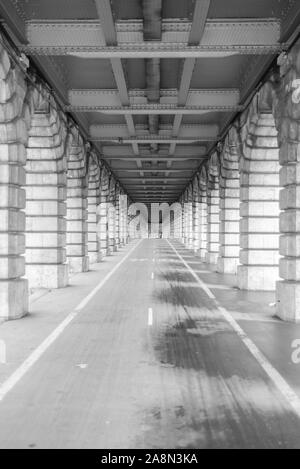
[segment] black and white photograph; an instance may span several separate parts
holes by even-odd
[[[203,450],[300,449],[300,0],[0,0],[0,450],[89,450],[81,463],[90,468],[120,464],[128,468],[142,464],[203,464]],[[80,463],[80,453],[74,452],[72,464]]]

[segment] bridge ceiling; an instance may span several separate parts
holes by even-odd
[[[203,161],[222,136],[234,116],[243,109],[249,96],[279,52],[289,43],[300,19],[300,4],[298,0],[184,0],[30,0],[24,1],[9,0],[0,3],[0,11],[6,30],[49,80],[61,98],[66,110],[74,116],[101,152],[133,200],[148,202],[154,198],[171,202],[177,199]]]

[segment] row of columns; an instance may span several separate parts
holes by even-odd
[[[116,250],[127,242],[127,205],[119,201],[119,196],[125,195],[113,177],[90,147],[84,141],[79,131],[59,108],[54,98],[35,76],[28,83],[22,69],[14,64],[0,41],[0,306],[0,318],[9,319],[19,318],[28,312],[28,293],[37,288],[61,288],[69,284],[69,273],[86,272],[91,264],[100,261],[102,257]]]
[[[269,80],[256,94],[248,107],[236,120],[216,151],[205,161],[192,182],[186,190],[180,200],[183,207],[183,240],[187,247],[193,248],[203,261],[213,264],[218,272],[236,274],[239,289],[276,291],[278,315],[283,319],[293,321],[300,321],[300,136],[300,42],[298,41],[289,53],[280,57],[278,67]]]

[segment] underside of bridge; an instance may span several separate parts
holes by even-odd
[[[299,0],[0,0],[0,447],[137,447],[141,448],[252,447],[300,447],[300,5]],[[38,389],[38,402],[43,410],[35,422],[31,414],[36,411],[33,389]],[[89,403],[80,416],[74,409],[84,401]],[[51,364],[47,378],[42,374],[47,362]],[[53,424],[53,433],[44,430]],[[56,397],[59,392],[71,398]]]

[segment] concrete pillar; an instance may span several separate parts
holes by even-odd
[[[185,244],[186,248],[191,249],[193,248],[192,231],[192,224],[193,220],[192,213],[192,202],[184,202],[184,206],[183,223],[184,227],[183,232],[184,246]]]
[[[100,169],[97,158],[96,154],[91,154],[89,164],[88,192],[87,203],[88,201],[88,217],[87,221],[88,227],[88,252],[89,260],[90,264],[96,263],[100,261],[101,259],[100,245],[97,232],[98,226],[98,206],[100,202]]]
[[[192,232],[193,228],[193,216],[192,195],[192,191],[190,185],[186,190],[182,198],[183,210],[183,228],[182,232],[184,245],[189,249],[193,249],[193,236]]]
[[[281,211],[280,218],[280,267],[279,271],[280,279],[276,284],[277,296],[277,314],[284,320],[296,322],[300,322],[300,97],[299,89],[300,77],[300,41],[298,40],[285,58],[280,60],[280,68],[282,79],[279,95],[277,113],[277,126],[279,133],[279,158],[281,167],[280,172],[280,207]]]
[[[118,200],[119,206],[119,225],[120,241],[121,247],[125,245],[127,241],[127,197],[123,192],[123,190],[121,190],[120,195],[119,202]]]
[[[192,184],[193,192],[193,208],[192,206],[193,220],[192,230],[193,238],[193,249],[195,253],[199,253],[200,247],[200,215],[199,192],[199,184],[198,175],[196,175],[194,179]]]
[[[126,213],[126,225],[125,223],[126,229],[126,242],[129,243],[130,241],[129,225],[131,218],[132,220],[132,215],[130,215],[130,207],[132,203],[133,203],[131,199],[128,199],[127,204],[128,202],[128,207]]]
[[[23,278],[25,271],[25,261],[23,256],[25,249],[25,214],[23,210],[25,206],[25,192],[22,187],[25,183],[25,172],[24,167],[26,159],[25,145],[27,141],[27,132],[25,123],[21,116],[23,101],[26,91],[26,86],[23,78],[17,69],[13,69],[8,56],[0,43],[0,168],[0,306],[0,319],[13,319],[20,318],[28,312],[28,291],[27,280]]]
[[[176,240],[181,241],[182,237],[182,205],[180,202],[176,202],[171,205],[170,210],[170,214],[174,213],[173,214],[173,220],[171,224],[171,237],[174,239],[178,239]]]
[[[187,234],[186,247],[193,250],[194,248],[194,244],[193,223],[193,189],[191,183],[188,188],[187,195],[187,201],[188,199],[187,206]]]
[[[186,191],[183,197],[183,243],[187,248],[188,240],[188,202],[187,193]]]
[[[220,225],[219,214],[219,165],[218,156],[215,152],[211,157],[209,162],[208,173],[207,209],[207,245],[206,262],[212,264],[216,264],[219,254],[219,229]]]
[[[117,251],[120,247],[121,242],[120,239],[120,208],[119,204],[120,194],[120,189],[119,184],[116,184],[115,197],[115,225],[116,229],[115,234],[115,243],[116,249]]]
[[[32,116],[27,147],[26,180],[26,273],[29,283],[29,288],[58,288],[65,287],[68,283],[68,267],[66,261],[66,180],[66,160],[65,147],[67,136],[66,129],[57,111],[52,107],[33,92],[32,103],[36,108]]]
[[[199,254],[200,258],[204,261],[206,260],[207,246],[207,171],[205,166],[203,166],[199,175],[199,221],[200,225],[199,242]]]
[[[102,258],[108,255],[108,217],[107,208],[109,192],[109,176],[106,168],[103,166],[101,169],[100,192],[99,218],[98,225],[98,234],[100,242],[100,249]]]
[[[184,202],[184,198],[182,195],[179,200],[179,202],[181,206],[182,210],[181,211],[181,218],[180,223],[182,228],[181,231],[181,236],[180,241],[183,245],[184,244],[185,232],[185,215]]]
[[[108,245],[109,253],[116,251],[116,184],[114,179],[111,174],[109,185],[109,191],[108,202],[109,200],[108,209]]]
[[[239,289],[256,290],[275,290],[276,281],[279,273],[278,267],[279,259],[279,159],[277,133],[272,113],[261,112],[257,109],[250,113],[249,121],[245,125],[242,136],[243,144],[240,165],[241,202],[240,209],[241,222],[240,227],[240,242],[241,246],[240,257],[240,264],[238,268],[238,285]],[[256,106],[256,100],[252,106]]]
[[[239,227],[240,229],[240,185],[239,164],[238,137],[235,128],[232,128],[226,138],[223,150],[221,156],[220,181],[220,250],[217,265],[217,272],[224,273],[236,274],[239,262],[240,240]]]
[[[67,256],[70,272],[76,273],[79,272],[85,272],[89,270],[88,245],[87,218],[87,171],[86,152],[80,137],[74,135],[74,140],[69,148],[68,161],[67,188]]]

